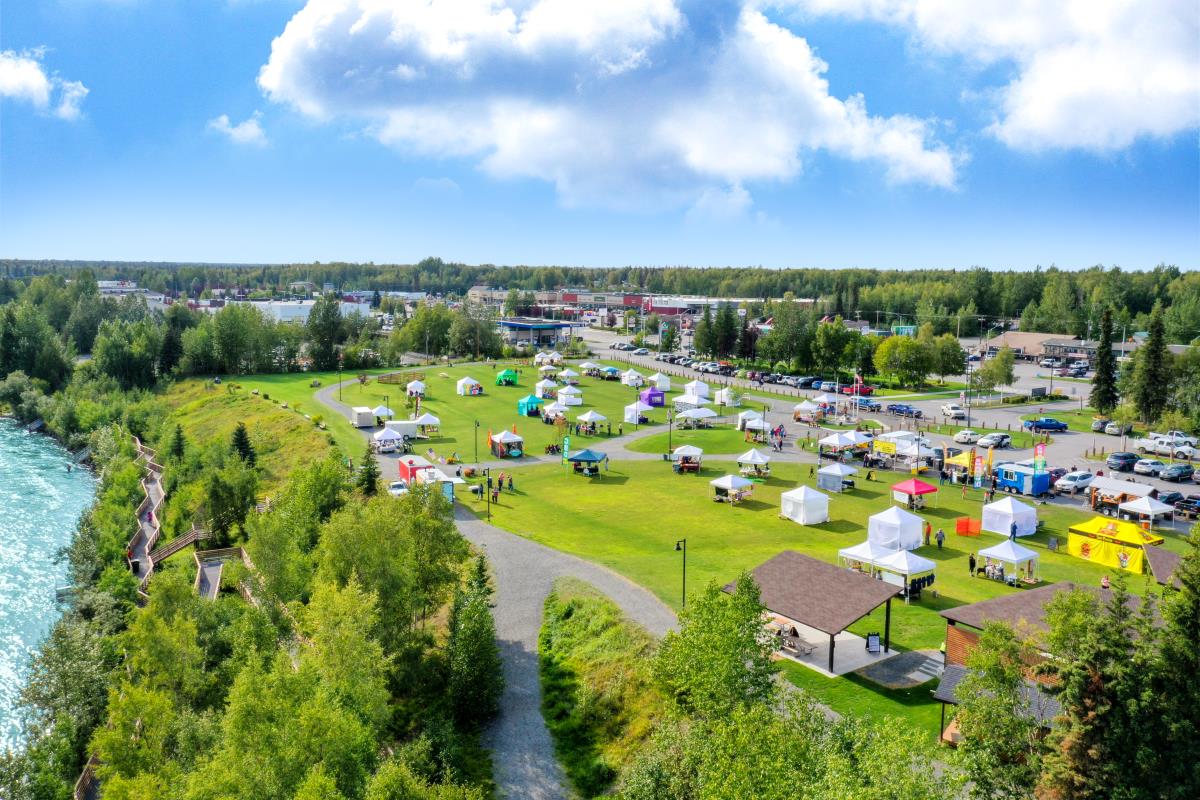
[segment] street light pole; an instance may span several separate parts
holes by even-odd
[[[682,553],[682,602],[681,607],[686,610],[686,563],[687,541],[685,537],[675,543],[675,550]]]
[[[478,466],[478,431],[480,427],[479,421],[475,419],[474,424],[474,463]]]
[[[668,414],[669,431],[668,434],[668,453],[673,452],[672,443],[673,421],[674,414],[671,410]]]
[[[338,387],[339,391],[338,396],[340,403],[342,400],[342,380],[343,358],[342,353],[338,352]]]

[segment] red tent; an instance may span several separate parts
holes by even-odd
[[[891,487],[893,491],[899,492],[907,495],[914,496],[937,492],[937,487],[914,478],[896,484]]]

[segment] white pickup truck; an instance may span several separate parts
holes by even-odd
[[[966,419],[967,415],[965,410],[957,403],[946,403],[941,406],[940,413],[950,419]]]
[[[1165,440],[1175,445],[1187,445],[1193,447],[1197,446],[1198,440],[1196,436],[1192,436],[1177,430],[1170,430],[1164,433],[1159,433],[1151,432],[1147,438],[1155,440]]]
[[[1130,446],[1141,454],[1151,454],[1179,459],[1185,459],[1189,460],[1195,458],[1197,451],[1195,447],[1184,439],[1174,441],[1168,438],[1155,438],[1154,433],[1150,436],[1132,441]]]

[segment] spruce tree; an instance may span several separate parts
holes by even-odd
[[[377,493],[380,476],[380,470],[368,443],[368,445],[360,464],[356,481],[356,485],[365,497],[372,497]]]
[[[177,424],[173,431],[167,447],[167,454],[171,461],[177,463],[183,460],[186,450],[186,440],[183,433],[181,425]]]
[[[1119,401],[1117,386],[1117,366],[1112,347],[1113,327],[1111,309],[1106,307],[1102,313],[1095,367],[1095,375],[1090,400],[1092,407],[1102,414],[1109,414],[1117,405]]]
[[[693,343],[696,351],[700,354],[707,356],[712,356],[715,349],[715,339],[712,315],[710,306],[706,304],[701,318],[695,326]]]
[[[1169,368],[1170,354],[1166,346],[1162,303],[1156,303],[1152,314],[1147,342],[1138,353],[1133,385],[1133,396],[1134,404],[1143,421],[1149,423],[1158,419],[1165,407],[1169,394],[1170,379]]]
[[[231,445],[233,451],[245,462],[252,467],[256,464],[256,454],[250,439],[244,423],[239,422],[233,433]]]
[[[179,362],[183,353],[181,330],[171,325],[166,325],[159,351],[157,368],[159,376],[167,376]]]

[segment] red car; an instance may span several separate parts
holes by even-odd
[[[858,395],[859,396],[870,396],[874,393],[875,387],[864,384],[856,384],[842,387],[839,393],[850,396]]]

